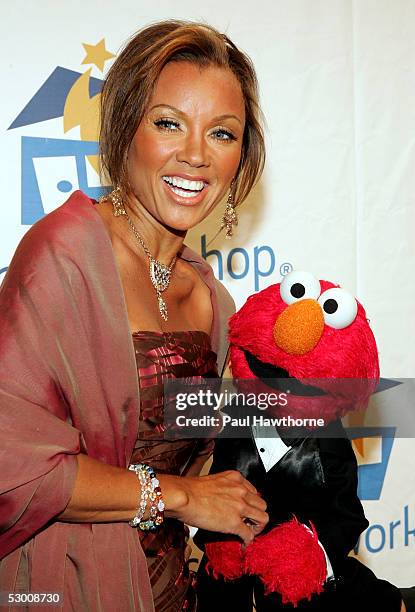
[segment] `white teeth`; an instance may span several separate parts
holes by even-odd
[[[172,186],[171,188],[173,192],[182,197],[190,198],[195,196],[198,192],[192,191],[185,191],[176,187]]]
[[[195,181],[184,179],[180,177],[174,176],[162,176],[163,180],[172,186],[188,190],[197,191],[197,192],[201,191],[204,187],[204,181]]]

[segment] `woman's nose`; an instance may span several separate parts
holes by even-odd
[[[203,135],[196,132],[188,132],[181,142],[181,146],[177,154],[177,160],[179,161],[195,167],[208,166],[208,157],[207,144]]]
[[[275,323],[273,333],[275,344],[287,353],[295,355],[302,355],[312,350],[318,343],[324,330],[324,318],[322,310],[319,304],[314,299],[304,299],[290,305],[280,314]]]

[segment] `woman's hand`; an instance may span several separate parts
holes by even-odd
[[[200,477],[182,477],[164,474],[157,474],[166,506],[166,515],[180,520],[188,524],[208,530],[238,535],[247,545],[264,527],[268,521],[268,516],[265,511],[266,505],[253,486],[238,471],[228,471]],[[80,453],[77,457],[78,463],[78,472],[71,498],[66,508],[57,518],[62,521],[77,522],[102,522],[129,521],[135,516],[140,495],[140,487],[136,474],[127,469],[108,465]],[[144,518],[148,518],[148,507]]]
[[[159,474],[158,476],[166,507],[165,512],[167,516],[176,518],[190,525],[212,531],[216,531],[238,535],[247,545],[253,540],[254,536],[261,532],[269,520],[266,510],[266,503],[258,494],[255,488],[237,471],[226,471],[216,474],[199,477],[181,477]]]

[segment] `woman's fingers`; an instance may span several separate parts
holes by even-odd
[[[255,535],[251,527],[242,521],[239,527],[239,528],[233,533],[238,536],[243,540],[244,546],[248,546],[253,540]]]
[[[261,531],[269,521],[269,517],[267,513],[263,511],[258,510],[252,507],[248,507],[244,513],[243,519],[246,523],[252,527],[254,525],[259,528],[259,531]]]
[[[263,498],[256,494],[257,495],[251,494],[253,493],[248,492],[245,496],[244,498],[247,504],[247,505],[265,513],[266,507],[267,507],[266,503]]]
[[[254,494],[258,494],[256,488],[247,480],[242,476],[240,472],[234,470],[230,470],[218,474],[219,476],[223,476],[232,481],[236,483],[240,483],[252,493]]]
[[[236,507],[237,519],[236,528],[230,530],[243,539],[246,546],[258,533],[262,531],[268,522],[269,517],[266,511],[266,503],[258,494],[254,486],[248,481],[237,471],[229,471],[218,475],[226,477],[227,487],[226,496],[233,496]],[[232,487],[229,481],[234,483]]]
[[[267,514],[267,521],[259,523],[250,518],[243,519],[242,524],[238,525],[234,531],[235,535],[237,535],[243,540],[244,546],[248,546],[253,540],[255,536],[259,534],[264,528],[269,519]]]
[[[260,517],[261,522],[265,521],[265,524],[268,520],[268,517],[265,512],[267,506],[265,500],[259,496],[255,487],[239,474],[239,472],[235,472],[226,478],[235,481],[235,486],[227,491],[230,494],[234,493],[236,497],[240,499],[247,506],[242,510],[245,512],[244,516],[252,515],[252,510],[261,512],[262,514],[255,513],[255,517]],[[234,474],[239,475],[239,478],[234,476]]]
[[[215,475],[221,477],[225,477],[226,481],[225,489],[224,493],[228,496],[233,497],[238,507],[239,514],[242,519],[247,518],[251,519],[256,524],[262,525],[261,529],[265,526],[269,519],[266,513],[266,503],[258,494],[256,488],[237,471],[228,471]]]
[[[266,510],[266,503],[257,493],[256,489],[238,471],[229,471],[208,476],[183,478],[166,475],[160,475],[160,482],[165,498],[167,516],[172,516],[188,524],[207,530],[234,534],[240,537],[246,545],[262,530],[269,520]],[[249,520],[244,524],[244,518]]]

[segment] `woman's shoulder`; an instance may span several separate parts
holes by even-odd
[[[43,217],[30,228],[23,237],[18,247],[18,251],[24,251],[26,257],[30,253],[34,256],[54,254],[58,251],[62,252],[66,250],[76,253],[87,245],[93,245],[97,238],[102,232],[103,226],[102,222],[94,209],[94,201],[80,191],[75,191],[64,203]]]
[[[17,247],[9,267],[9,272],[13,271],[15,278],[19,278],[48,273],[53,274],[58,260],[62,266],[64,261],[77,265],[79,261],[89,259],[97,260],[104,250],[109,239],[101,219],[94,209],[94,202],[80,191],[75,191],[68,200],[35,223],[25,234]]]
[[[94,209],[94,200],[91,199],[82,192],[78,190],[71,194],[69,198],[62,204],[36,222],[28,231],[24,237],[40,237],[44,236],[51,237],[55,236],[65,237],[66,232],[76,229],[82,233],[87,232],[90,228],[91,224],[94,226],[99,218]]]

